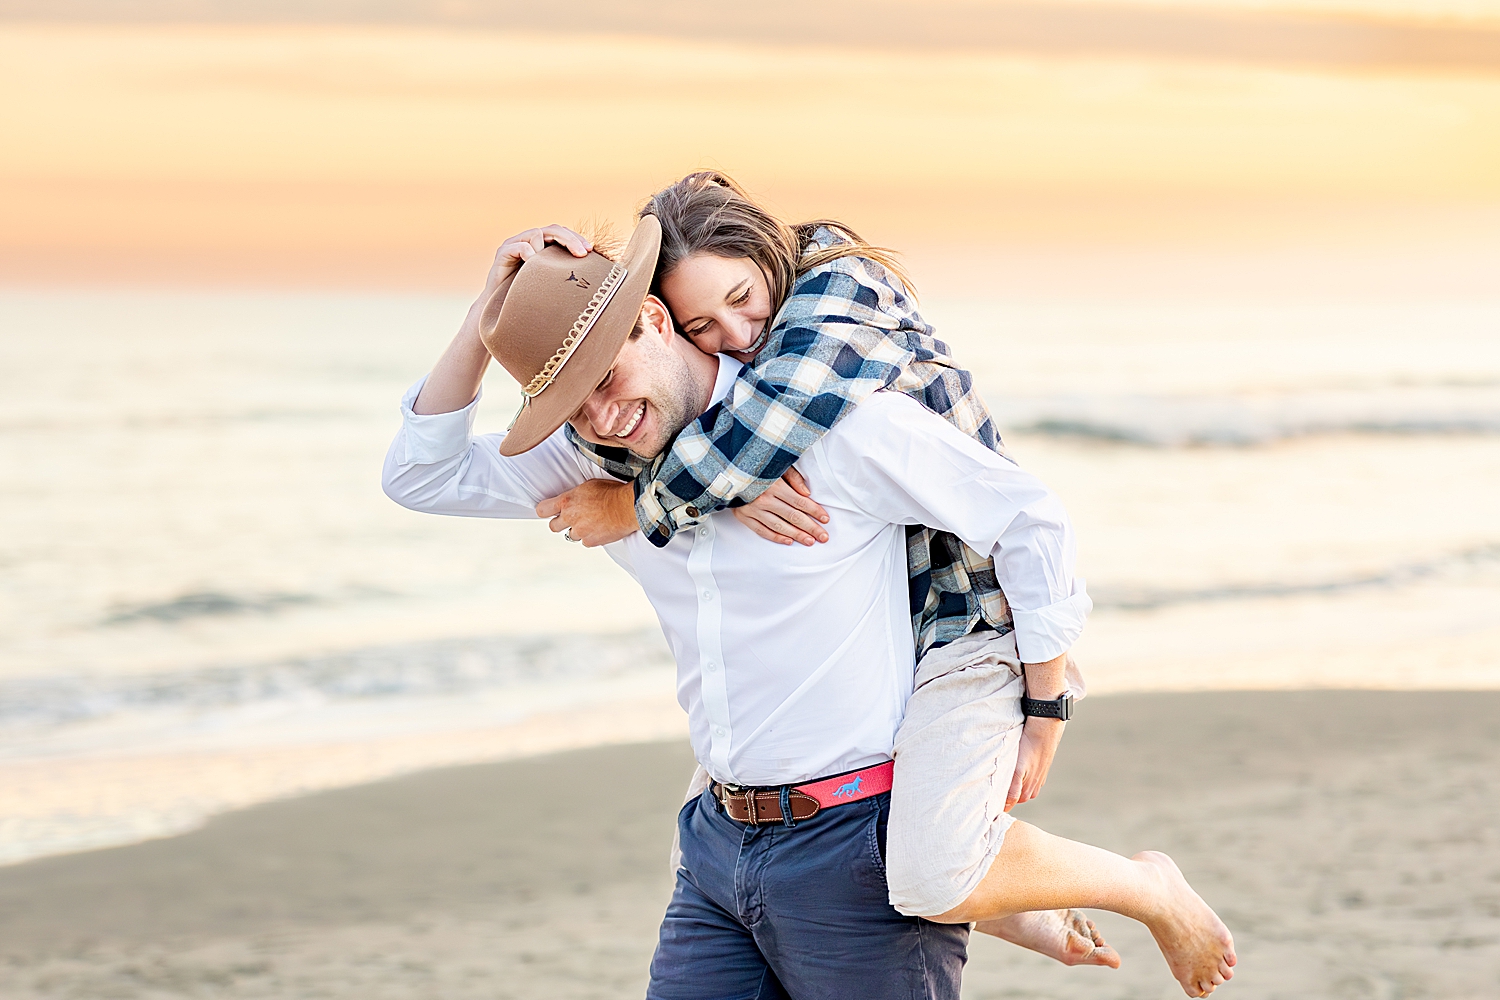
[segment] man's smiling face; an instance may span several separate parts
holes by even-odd
[[[700,414],[713,383],[710,375],[707,388],[680,351],[686,349],[698,354],[697,349],[675,335],[665,306],[653,296],[646,297],[637,326],[616,357],[615,363],[570,422],[581,437],[596,444],[626,448],[642,458],[658,455],[690,420]]]

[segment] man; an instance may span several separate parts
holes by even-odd
[[[903,395],[879,392],[848,415],[798,462],[803,476],[838,518],[828,542],[815,548],[773,549],[728,515],[715,514],[658,549],[636,535],[607,548],[646,590],[673,648],[695,753],[712,782],[678,817],[683,862],[652,966],[651,997],[957,997],[968,927],[903,916],[888,903],[883,851],[895,737],[914,684],[903,525],[920,523],[956,533],[979,551],[1071,550],[1066,518],[1045,487]],[[648,217],[617,263],[604,259],[571,233],[544,250],[545,235],[501,252],[488,289],[433,372],[404,401],[405,422],[386,460],[385,489],[394,500],[418,510],[475,516],[531,517],[543,501],[606,474],[571,443],[564,422],[584,441],[657,455],[681,428],[729,390],[740,365],[703,354],[674,333],[666,307],[648,293],[659,235]],[[963,921],[1059,905],[1103,905],[1148,921],[1160,941],[1197,917],[1190,888],[1154,859],[1103,861],[1018,822],[1001,857],[1025,876],[986,879],[981,913],[966,904],[943,917]],[[522,384],[526,402],[503,440],[474,439],[469,430],[481,380],[491,352]],[[1057,905],[1034,874],[1059,857],[1080,869]],[[1175,973],[1187,951],[1198,975],[1202,941],[1162,942]],[[629,789],[619,789],[619,808],[629,808]],[[1095,872],[1105,893],[1088,888]]]

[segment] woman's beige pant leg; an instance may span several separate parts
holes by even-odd
[[[931,917],[951,910],[968,897],[986,875],[1013,820],[1003,809],[1015,768],[1023,720],[1020,703],[1026,687],[1013,635],[981,631],[929,652],[917,666],[916,686],[895,741],[895,770],[888,827],[886,861],[890,903],[903,914]]]

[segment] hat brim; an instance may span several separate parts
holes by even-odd
[[[639,221],[619,261],[626,271],[620,285],[555,379],[540,394],[527,400],[500,446],[500,454],[507,457],[522,454],[542,443],[575,414],[606,375],[635,326],[643,302],[651,286],[660,246],[661,234],[659,221],[648,215]]]

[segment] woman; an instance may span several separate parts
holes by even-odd
[[[624,451],[578,444],[629,485],[589,487],[589,497],[564,505],[552,528],[593,545],[613,541],[639,529],[664,546],[678,529],[728,505],[757,534],[785,543],[826,541],[825,515],[790,465],[851,408],[880,388],[907,393],[989,448],[1004,454],[987,410],[964,372],[916,311],[907,282],[889,252],[868,245],[847,227],[827,220],[789,227],[767,212],[726,176],[710,172],[691,175],[654,196],[641,212],[658,218],[664,235],[653,289],[672,311],[678,330],[707,352],[726,352],[747,363],[731,396],[684,429],[665,458],[649,466]],[[1053,718],[1022,718],[1021,699],[1053,700],[1067,690],[1066,656],[1023,665],[995,563],[942,532],[915,528],[908,533],[918,683],[897,739],[886,862],[893,905],[904,913],[949,922],[979,920],[979,928],[1066,960],[1117,965],[1118,960],[1077,911],[1022,912],[1056,904],[1037,863],[1062,859],[1071,872],[1095,872],[1112,892],[1082,891],[1074,903],[1118,910],[1149,923],[1187,995],[1204,996],[1232,976],[1233,948],[1227,930],[1161,854],[1128,860],[1012,823],[1008,809],[1035,796],[1044,782],[1064,724]],[[968,746],[962,754],[953,750],[955,733]]]

